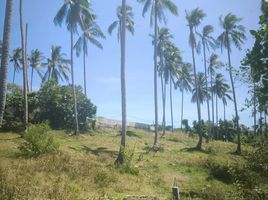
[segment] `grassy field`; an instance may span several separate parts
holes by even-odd
[[[243,156],[239,156],[232,154],[236,148],[235,144],[216,141],[204,143],[203,152],[191,151],[190,148],[195,146],[197,142],[197,138],[191,137],[183,133],[176,132],[167,134],[166,136],[159,139],[160,151],[156,153],[149,151],[153,140],[153,133],[150,133],[134,129],[128,132],[127,143],[127,154],[129,162],[129,171],[127,167],[115,167],[114,162],[117,156],[120,142],[119,131],[114,129],[102,129],[88,134],[84,134],[78,137],[71,136],[61,131],[54,131],[55,138],[60,145],[60,149],[59,153],[47,155],[36,158],[27,159],[21,156],[18,148],[23,140],[18,134],[10,133],[0,133],[0,200],[9,196],[13,199],[103,199],[122,199],[128,195],[141,195],[152,196],[162,199],[171,199],[171,190],[175,177],[180,190],[182,199],[226,199],[235,192],[235,187],[231,184],[227,184],[212,177],[205,166],[209,159],[224,163],[244,163]],[[243,152],[249,152],[253,149],[249,147],[243,146]]]

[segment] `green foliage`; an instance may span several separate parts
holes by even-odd
[[[259,173],[263,176],[268,178],[268,146],[263,146],[259,148],[255,152],[250,155],[248,159],[248,164],[250,168],[251,169]]]
[[[98,170],[95,175],[94,178],[94,183],[98,185],[99,187],[103,187],[108,186],[108,185],[117,181],[117,177],[115,175],[111,174],[108,172],[104,170]]]
[[[47,124],[43,123],[44,124],[34,125],[30,127],[29,128],[24,136],[25,142],[21,143],[20,149],[21,153],[25,156],[32,157],[36,157],[42,154],[57,152],[59,148],[59,144],[55,142],[53,134],[50,132],[50,128]]]

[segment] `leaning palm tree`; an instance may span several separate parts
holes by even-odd
[[[8,0],[6,1],[5,18],[4,24],[3,41],[3,46],[1,52],[1,59],[0,78],[0,128],[2,125],[3,115],[4,113],[6,100],[7,84],[7,74],[8,70],[9,52],[10,42],[11,30],[12,18],[13,4],[13,0]]]
[[[182,130],[183,120],[184,102],[184,92],[188,92],[192,90],[193,80],[193,78],[191,74],[191,64],[189,63],[183,63],[181,69],[179,77],[177,81],[177,86],[180,90],[182,94],[181,105],[181,128]]]
[[[158,51],[158,55],[160,59],[158,70],[161,82],[162,99],[163,115],[162,123],[163,131],[163,135],[165,135],[166,125],[165,113],[166,97],[166,83],[163,79],[167,80],[168,72],[168,71],[164,64],[164,53],[165,47],[170,41],[173,37],[173,36],[168,28],[162,28],[159,30],[158,39],[158,45],[157,47]],[[153,38],[153,43],[155,42],[154,40],[154,36],[152,36]]]
[[[84,94],[87,95],[87,88],[86,79],[87,81],[86,72],[86,58],[88,55],[88,42],[89,42],[97,47],[101,49],[103,49],[103,47],[101,43],[97,40],[97,38],[101,38],[103,39],[106,37],[105,36],[95,21],[84,19],[86,20],[82,20],[86,23],[83,24],[83,33],[79,38],[76,43],[74,47],[76,49],[76,53],[78,57],[81,53],[81,51],[83,51],[83,55],[84,75]]]
[[[32,50],[31,55],[29,59],[30,63],[30,67],[32,68],[31,75],[31,83],[30,87],[32,92],[33,79],[34,69],[42,80],[43,75],[41,69],[41,63],[43,59],[43,55],[42,52],[41,52],[37,49],[34,50]]]
[[[178,14],[178,10],[176,5],[170,0],[136,0],[139,2],[143,4],[144,4],[142,15],[145,16],[145,15],[149,9],[150,8],[151,8],[151,12],[150,21],[151,26],[154,25],[154,37],[156,38],[154,44],[154,96],[155,116],[155,130],[154,145],[154,149],[157,149],[158,137],[158,110],[157,89],[157,63],[158,65],[157,58],[157,52],[158,40],[157,42],[158,34],[158,22],[162,21],[166,22],[166,18],[164,12],[166,10],[170,11],[173,14],[177,16]]]
[[[210,93],[212,105],[212,123],[211,134],[214,135],[215,135],[214,131],[215,131],[214,127],[215,123],[215,118],[214,113],[215,115],[214,100],[214,94],[212,90],[213,86],[214,78],[216,72],[214,71],[217,69],[218,69],[224,65],[223,63],[218,60],[218,55],[214,53],[212,53],[209,59],[208,73],[210,76]]]
[[[77,33],[78,27],[78,26],[82,27],[84,22],[82,21],[85,19],[89,20],[89,21],[94,19],[95,18],[91,11],[90,7],[91,5],[88,0],[65,0],[64,3],[60,9],[57,13],[54,19],[54,23],[55,25],[59,25],[61,26],[63,22],[65,22],[67,27],[67,29],[70,33],[70,41],[71,69],[72,91],[74,108],[75,124],[75,134],[79,136],[79,125],[78,120],[77,105],[76,90],[75,92],[74,75],[73,54],[73,46],[74,48],[73,41],[74,41],[73,34]]]
[[[206,98],[210,98],[209,90],[207,90],[206,85],[206,78],[204,73],[200,72],[198,72],[197,76],[198,88],[199,86],[198,90],[196,89],[197,88],[193,88],[192,93],[192,97],[191,101],[194,103],[197,103],[195,102],[199,101],[201,105],[202,104],[208,99]],[[197,90],[198,92],[197,94]]]
[[[210,48],[215,48],[216,41],[215,40],[211,35],[211,34],[214,30],[213,26],[209,25],[207,25],[203,27],[202,33],[198,33],[196,34],[200,37],[201,41],[199,41],[197,47],[198,53],[200,53],[201,47],[202,45],[203,49],[203,56],[204,68],[206,80],[206,88],[208,92],[208,79],[207,66],[207,62],[206,51],[210,51]],[[210,113],[209,98],[207,98],[207,107],[209,126],[209,136],[210,134],[210,130],[211,130],[210,126],[211,122],[210,117]]]
[[[14,85],[15,81],[16,72],[18,72],[22,69],[21,65],[22,61],[22,50],[21,48],[17,48],[13,50],[13,54],[11,55],[10,62],[14,63],[13,64],[13,69],[14,67],[13,74],[13,83]]]
[[[121,34],[122,22],[122,6],[118,6],[117,9],[116,13],[117,17],[117,21],[116,19],[108,28],[108,33],[111,35],[113,31],[117,28],[117,36],[119,43],[121,39]],[[130,32],[133,36],[134,32],[134,19],[133,21],[134,16],[132,7],[126,5],[126,30]]]
[[[69,66],[71,62],[69,61],[71,60],[66,59],[66,54],[62,53],[62,47],[58,46],[52,46],[51,49],[51,54],[49,59],[48,57],[46,63],[42,63],[42,66],[46,67],[47,69],[43,77],[43,82],[46,81],[53,80],[57,83],[60,81],[58,80],[65,81],[69,81],[69,76],[70,70]]]
[[[193,10],[190,13],[186,12],[186,17],[188,24],[190,33],[189,40],[190,45],[192,50],[192,57],[193,63],[194,75],[195,85],[196,95],[199,96],[199,90],[197,73],[195,59],[196,40],[195,33],[196,28],[198,27],[203,19],[206,15],[201,9],[197,8]],[[201,110],[200,105],[199,98],[196,98],[197,111],[198,117],[198,123],[201,124]],[[202,147],[202,133],[200,129],[200,126],[198,126],[199,127],[198,129],[199,139],[196,149],[200,150]]]
[[[238,112],[234,82],[232,73],[233,67],[231,63],[231,46],[233,43],[237,49],[241,50],[242,45],[246,39],[244,26],[237,24],[240,23],[242,19],[231,13],[228,13],[224,18],[220,17],[220,24],[224,31],[221,33],[217,40],[219,45],[220,45],[221,49],[225,48],[227,49],[228,57],[228,67],[231,84],[233,96],[233,100],[235,109],[235,114],[237,133],[238,137],[238,141],[236,153],[240,154],[241,152],[240,132],[239,127],[239,119]]]

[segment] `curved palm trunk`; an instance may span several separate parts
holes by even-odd
[[[20,22],[21,40],[22,51],[23,65],[23,87],[24,105],[24,126],[25,130],[27,129],[28,121],[28,103],[27,90],[28,92],[27,85],[27,71],[26,56],[25,51],[24,34],[23,27],[22,10],[22,0],[20,0]]]
[[[170,74],[170,103],[171,117],[171,123],[172,133],[174,129],[173,122],[173,109],[172,94],[172,83],[171,72]]]
[[[74,81],[74,74],[73,57],[73,27],[71,23],[71,32],[70,30],[71,34],[71,73],[72,85],[73,101],[74,107],[75,123],[75,134],[78,135],[79,135],[78,117],[77,108],[77,104],[76,91]]]
[[[24,50],[25,54],[25,58],[26,68],[25,67],[26,73],[26,78],[27,92],[29,92],[29,87],[28,72],[28,59],[27,55],[28,43],[28,24],[26,24],[25,37],[25,52]],[[28,110],[27,111],[28,113]]]
[[[158,34],[158,23],[157,19],[158,15],[157,14],[158,0],[155,0],[155,5],[154,22],[154,27],[155,37],[154,52],[154,97],[155,115],[155,128],[154,145],[152,145],[156,148],[157,148],[158,138],[158,108],[157,91],[157,46],[158,40],[157,42]]]
[[[213,81],[212,83],[213,80],[212,69],[211,67],[210,73],[210,77],[211,81],[210,79],[211,91],[212,105],[212,131],[211,129],[213,138],[215,136],[214,125],[215,127],[215,123],[214,112],[215,114],[214,107],[214,97],[212,89]]]
[[[206,86],[206,91],[209,91],[208,90],[208,82],[207,78],[208,78],[207,74],[207,70],[206,55],[206,50],[204,40],[203,42],[203,46],[204,62],[205,76],[206,84],[205,82]],[[208,119],[209,125],[208,129],[209,133],[208,134],[210,138],[211,134],[211,127],[210,112],[209,99],[208,92],[207,93],[207,97],[206,99],[207,105]]]
[[[183,106],[184,102],[184,88],[182,91],[181,107],[181,131],[182,129],[183,119],[183,115],[184,109],[183,108],[184,104]]]
[[[86,75],[86,48],[85,50],[86,46],[85,44],[86,42],[84,37],[83,39],[83,58],[84,72],[84,93],[86,97],[87,95],[87,90]]]
[[[117,159],[115,162],[115,163],[122,164],[124,161],[124,149],[126,145],[126,133],[127,129],[126,122],[126,94],[125,75],[125,46],[126,46],[125,42],[126,34],[125,30],[126,22],[126,0],[122,0],[122,26],[120,29],[121,35],[120,33],[121,39],[120,37],[121,53],[121,98],[122,118],[122,127],[121,140],[121,144],[119,154]]]
[[[201,122],[201,114],[199,98],[199,88],[197,78],[196,65],[195,60],[195,56],[194,49],[195,47],[193,43],[191,46],[192,52],[192,56],[194,72],[196,93],[197,98],[196,99],[197,110],[198,118],[198,124],[199,124],[198,128],[199,140],[197,145],[196,147],[199,151],[202,147],[202,133],[200,128]],[[193,29],[194,28],[190,27],[190,34],[193,35]]]
[[[165,111],[166,94],[166,83],[164,87],[163,74],[161,74],[161,80],[162,96],[163,112],[163,120],[162,124],[163,128],[163,136],[165,135],[166,127]]]
[[[8,66],[9,58],[10,39],[11,33],[12,20],[12,16],[13,0],[7,0],[6,3],[5,15],[4,28],[3,38],[2,53],[1,65],[0,72],[0,128],[2,125],[3,118],[5,107],[6,101],[7,81]]]
[[[241,154],[241,143],[240,138],[239,121],[238,110],[237,105],[235,89],[234,84],[231,65],[230,49],[229,36],[227,33],[227,40],[228,46],[227,50],[228,54],[229,73],[230,78],[231,82],[233,96],[233,100],[235,109],[236,125],[238,140],[237,148],[236,152],[237,154]]]
[[[13,78],[13,83],[12,81],[13,85],[15,82],[16,70],[16,66],[14,65]]]

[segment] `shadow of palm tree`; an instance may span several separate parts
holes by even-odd
[[[95,149],[93,149],[89,147],[84,145],[82,148],[82,150],[86,152],[86,153],[90,153],[96,155],[96,156],[100,156],[102,154],[106,154],[112,157],[116,157],[118,155],[118,151],[110,150],[105,147],[99,147]]]

